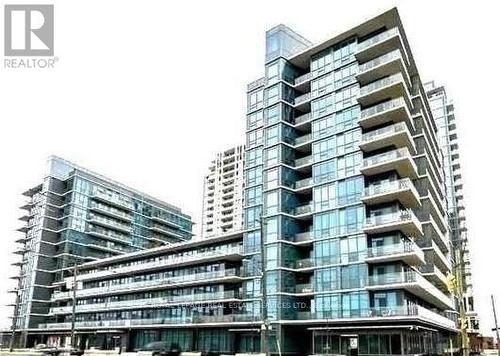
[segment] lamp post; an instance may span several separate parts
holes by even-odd
[[[258,220],[260,227],[260,243],[261,265],[261,317],[262,321],[261,328],[261,353],[264,353],[264,355],[269,356],[269,323],[267,315],[267,309],[268,305],[267,296],[267,288],[266,283],[267,279],[266,262],[266,255],[264,239],[264,228],[265,222],[264,222],[261,214]]]

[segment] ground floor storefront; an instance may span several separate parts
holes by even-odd
[[[379,325],[375,326],[321,325],[287,325],[273,324],[269,336],[269,348],[273,354],[290,355],[345,355],[350,356],[393,355],[443,355],[447,351],[450,344],[456,345],[457,334],[451,330],[444,330],[416,325]],[[210,352],[217,354],[254,353],[260,351],[261,342],[260,329],[255,326],[249,327],[219,327],[191,328],[185,327],[171,328],[153,328],[118,330],[107,330],[77,331],[76,336],[79,348],[84,349],[135,351],[142,349],[151,342],[161,341],[170,348],[185,351]],[[38,342],[64,346],[69,344],[69,334],[63,332],[29,335],[37,338]]]

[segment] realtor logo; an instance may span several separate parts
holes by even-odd
[[[34,4],[32,5],[5,5],[4,17],[5,31],[4,30],[5,37],[4,42],[5,56],[54,56],[54,5],[42,5]]]

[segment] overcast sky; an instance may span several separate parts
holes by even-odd
[[[53,70],[7,70],[0,67],[0,149],[3,168],[0,189],[0,234],[4,242],[0,254],[0,327],[8,327],[11,309],[2,306],[13,301],[14,296],[5,292],[16,284],[8,278],[18,271],[10,265],[19,256],[11,254],[20,235],[14,230],[22,225],[19,207],[23,201],[22,192],[42,179],[47,155],[56,154],[176,205],[199,221],[201,209],[203,175],[214,152],[244,141],[245,85],[263,74],[264,42],[265,30],[282,22],[314,42],[321,41],[396,5],[399,9],[423,81],[433,80],[445,85],[455,104],[463,167],[469,232],[472,250],[477,309],[480,313],[482,330],[489,334],[493,325],[489,294],[496,294],[500,308],[499,254],[500,238],[495,221],[500,222],[498,179],[499,116],[497,106],[499,89],[498,10],[494,1],[291,1],[215,1],[135,1],[113,0],[59,1],[55,0],[55,53],[60,59]]]

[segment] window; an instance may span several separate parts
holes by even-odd
[[[260,90],[259,91],[255,91],[248,94],[247,97],[247,101],[248,111],[253,111],[262,107],[263,101],[263,92],[264,91]]]
[[[257,111],[247,116],[247,129],[250,130],[261,126],[262,124],[263,115],[263,111]]]
[[[333,112],[333,94],[332,94],[312,101],[311,106],[311,113],[313,118],[318,118]]]
[[[268,218],[265,223],[265,229],[266,233],[265,242],[275,242],[278,238],[278,217],[274,217],[272,218]]]
[[[311,71],[313,76],[318,76],[332,70],[333,66],[333,54],[331,49],[328,49],[316,55],[312,58],[311,65]]]
[[[267,85],[271,85],[278,82],[280,79],[280,64],[279,62],[275,62],[275,63],[268,65],[266,69]]]
[[[246,184],[249,186],[260,184],[262,183],[262,169],[259,167],[255,167],[257,168],[248,169],[246,174],[247,180]]]
[[[361,140],[361,129],[357,129],[337,136],[337,150],[336,154],[340,155],[343,154],[352,152],[358,148],[358,144]]]
[[[330,134],[334,131],[335,125],[335,116],[331,115],[318,120],[317,120],[312,123],[312,134],[314,139],[323,137],[324,136]]]
[[[267,170],[265,174],[266,179],[265,184],[265,188],[266,190],[275,188],[278,186],[279,182],[278,172],[278,168],[272,168],[274,169]]]
[[[326,139],[313,143],[312,151],[313,153],[313,157],[314,163],[334,156],[336,151],[336,140],[335,136],[330,138]]]
[[[346,41],[334,47],[333,56],[334,68],[337,68],[346,64],[354,60],[354,55],[357,46],[356,42],[353,38],[352,40]]]
[[[324,76],[323,76],[312,81],[311,84],[311,97],[314,98],[323,95],[332,91],[333,91],[333,75],[329,74]]]
[[[267,129],[266,130],[266,146],[270,146],[278,143],[279,141],[279,129],[280,129],[279,125],[276,125]]]
[[[273,147],[269,149],[268,149],[264,152],[266,152],[265,164],[267,167],[278,164],[279,151],[279,147]]]
[[[338,70],[334,72],[334,83],[335,89],[337,89],[355,82],[355,75],[357,74],[358,70],[358,66],[355,62],[355,64],[353,64]]]
[[[334,180],[336,177],[336,160],[331,160],[324,162],[320,163],[313,166],[313,182],[316,184],[328,181]]]
[[[337,178],[342,178],[359,173],[359,169],[361,165],[362,161],[362,156],[361,152],[356,152],[356,153],[337,158]]]
[[[255,149],[249,150],[248,150],[246,154],[246,163],[247,167],[249,167],[262,164],[262,149],[258,148]]]
[[[261,212],[262,210],[261,206],[256,206],[251,208],[247,208],[245,214],[245,224],[246,228],[255,228],[259,227],[259,224],[258,219],[260,219]]]
[[[266,106],[271,105],[279,101],[280,89],[280,85],[278,84],[274,86],[267,89],[266,90]]]
[[[316,214],[313,218],[313,234],[315,238],[331,237],[341,235],[358,232],[362,230],[364,222],[364,205],[357,206]]]
[[[255,187],[251,187],[246,190],[246,204],[250,206],[251,205],[261,204],[262,190],[262,186],[253,186]]]
[[[314,211],[317,212],[327,209],[335,207],[336,195],[336,184],[329,184],[322,186],[314,188],[313,195],[314,207]]]
[[[359,106],[355,106],[340,112],[336,114],[336,131],[342,131],[346,129],[350,128],[356,125],[360,117],[360,108]]]
[[[265,112],[266,121],[266,125],[270,125],[274,124],[278,122],[280,118],[279,117],[279,105],[276,105],[266,109]]]
[[[263,130],[261,129],[257,129],[259,130],[252,131],[247,134],[247,144],[248,148],[252,148],[261,145],[262,143]]]
[[[359,90],[359,85],[357,84],[350,87],[348,87],[339,91],[335,92],[335,111],[338,111],[346,107],[353,105],[357,103],[356,98],[358,94]]]
[[[272,191],[274,192],[270,192],[265,195],[265,209],[266,215],[275,214],[278,212],[279,208],[279,198],[278,191]]]
[[[266,268],[269,269],[273,269],[277,268],[278,264],[278,248],[276,244],[266,246]],[[275,284],[274,289],[276,288],[277,275],[273,279],[269,279],[270,275],[268,273],[268,282],[272,281],[273,284]],[[269,291],[270,294],[272,289],[272,287]]]

